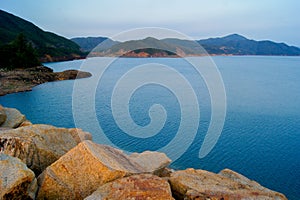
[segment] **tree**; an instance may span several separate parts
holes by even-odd
[[[0,67],[3,68],[13,69],[16,68],[28,68],[37,66],[41,64],[38,59],[36,55],[35,51],[30,43],[26,40],[25,36],[21,33],[16,37],[14,41],[13,41],[9,44],[2,46],[0,52]]]
[[[0,68],[8,68],[8,69],[12,68],[12,60],[14,56],[12,45],[10,45],[6,44],[6,45],[1,46],[0,51]]]

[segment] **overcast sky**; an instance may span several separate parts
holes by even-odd
[[[282,42],[300,47],[300,0],[185,0],[83,0],[6,0],[0,0],[0,9],[4,10],[32,22],[36,25],[45,30],[50,31],[69,38],[80,36],[112,36],[126,30],[134,28],[151,27],[159,27],[173,29],[183,33],[195,39],[201,39],[211,37],[219,37],[234,33],[243,35],[251,39],[260,40],[268,39],[278,42]]]

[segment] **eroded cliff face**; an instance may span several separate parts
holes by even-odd
[[[176,171],[168,168],[171,161],[164,153],[147,151],[142,153],[135,153],[128,155],[118,149],[105,145],[93,143],[91,134],[75,128],[70,129],[60,128],[48,125],[34,125],[27,120],[25,116],[16,109],[4,108],[0,105],[0,199],[85,199],[89,200],[96,199],[116,200],[129,199],[151,199],[155,200],[180,199],[190,200],[243,199],[288,199],[282,194],[268,189],[240,174],[228,169],[223,170],[217,174],[199,169],[189,169]]]
[[[84,72],[76,70],[68,70],[61,72],[53,72],[53,70],[47,67],[41,66],[25,69],[18,69],[7,71],[3,71],[5,70],[0,71],[0,96],[11,93],[29,91],[35,86],[43,83],[48,82],[63,80],[68,80],[72,79],[85,78],[92,76],[92,74],[88,72]]]

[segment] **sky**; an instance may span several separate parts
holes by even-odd
[[[203,39],[211,37],[220,37],[235,33],[240,34],[250,39],[261,40],[271,40],[277,42],[284,42],[288,44],[300,47],[300,0],[184,0],[84,0],[0,0],[0,9],[6,11],[29,21],[40,27],[44,30],[53,32],[59,35],[69,38],[81,36],[102,36],[111,37],[123,31],[136,28],[151,27],[158,27],[172,29],[180,32],[194,39]]]

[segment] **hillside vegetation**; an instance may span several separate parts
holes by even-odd
[[[0,69],[7,69],[24,68],[28,68],[37,66],[42,64],[39,61],[35,51],[30,42],[29,44],[25,37],[21,32],[11,43],[2,46],[0,49]]]
[[[82,53],[79,46],[75,43],[63,37],[57,35],[53,33],[44,31],[32,23],[4,11],[0,10],[0,46],[6,45],[11,42],[21,33],[26,37],[36,51],[37,55],[42,62],[52,61],[67,60],[81,57]]]

